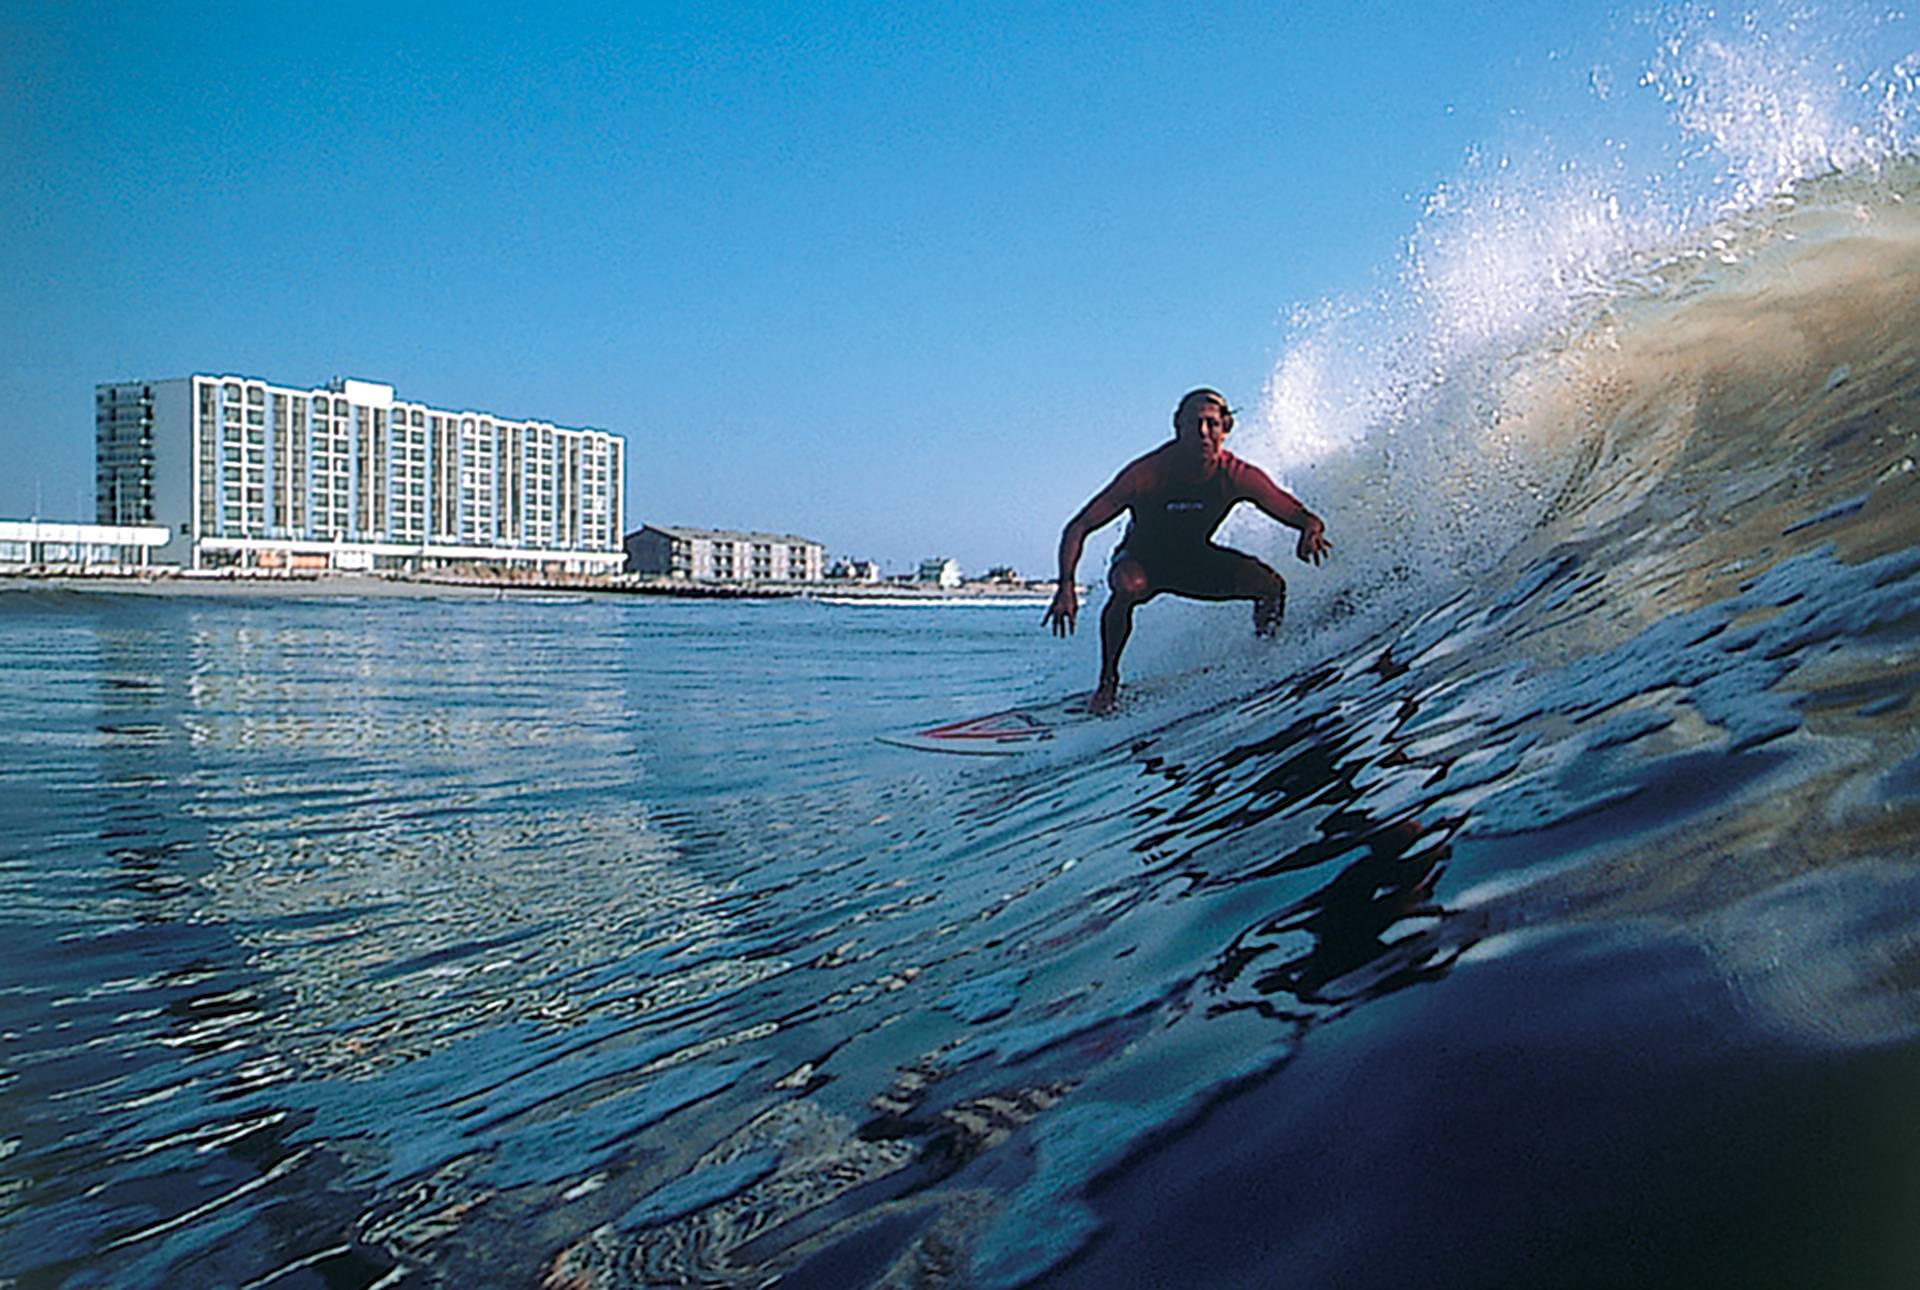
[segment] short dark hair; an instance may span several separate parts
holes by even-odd
[[[1225,398],[1216,390],[1206,387],[1199,387],[1184,395],[1177,405],[1173,415],[1173,423],[1177,432],[1183,419],[1192,411],[1197,411],[1196,405],[1204,400],[1218,403],[1230,423],[1233,414]]]

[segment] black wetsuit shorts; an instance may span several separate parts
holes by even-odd
[[[1113,565],[1129,559],[1139,564],[1147,575],[1149,594],[1168,592],[1203,599],[1232,599],[1247,596],[1247,588],[1280,576],[1257,557],[1214,543],[1207,543],[1170,550],[1141,545],[1123,546],[1114,552]]]

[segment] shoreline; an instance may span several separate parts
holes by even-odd
[[[331,573],[323,575],[189,574],[168,570],[152,572],[0,572],[0,597],[10,592],[61,591],[77,594],[296,598],[379,597],[503,600],[518,597],[585,597],[642,596],[673,600],[738,601],[810,600],[840,605],[900,606],[956,604],[1045,606],[1053,596],[1053,582],[1012,584],[967,583],[959,587],[932,587],[915,584],[815,583],[702,584],[663,579],[640,579],[626,574],[610,580],[577,575],[526,579],[392,576],[377,574]]]

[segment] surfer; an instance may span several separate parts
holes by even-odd
[[[1250,501],[1272,518],[1301,532],[1295,551],[1300,560],[1318,564],[1330,551],[1322,520],[1274,483],[1265,472],[1225,451],[1222,442],[1233,427],[1233,413],[1219,393],[1202,387],[1183,396],[1174,413],[1174,440],[1132,461],[1067,523],[1060,542],[1058,587],[1042,621],[1062,638],[1075,630],[1078,606],[1074,577],[1086,538],[1128,510],[1132,518],[1107,575],[1111,594],[1101,616],[1102,664],[1098,683],[1088,707],[1102,716],[1117,706],[1120,658],[1131,634],[1134,609],[1162,593],[1209,601],[1252,600],[1255,634],[1276,635],[1284,613],[1286,583],[1280,574],[1260,560],[1212,541],[1213,533],[1236,503]]]

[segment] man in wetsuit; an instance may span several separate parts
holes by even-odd
[[[1205,388],[1189,392],[1175,409],[1175,439],[1132,462],[1067,523],[1060,542],[1058,587],[1043,620],[1062,638],[1075,629],[1078,606],[1073,577],[1087,537],[1128,509],[1132,518],[1109,571],[1110,598],[1101,615],[1102,663],[1098,685],[1088,706],[1097,714],[1111,713],[1117,702],[1120,657],[1130,636],[1135,608],[1163,592],[1199,600],[1252,600],[1255,633],[1266,637],[1277,633],[1284,611],[1286,584],[1280,574],[1256,558],[1211,542],[1213,533],[1236,503],[1249,501],[1277,521],[1300,530],[1297,558],[1317,564],[1330,552],[1322,521],[1259,469],[1227,453],[1222,446],[1234,419],[1222,395]]]

